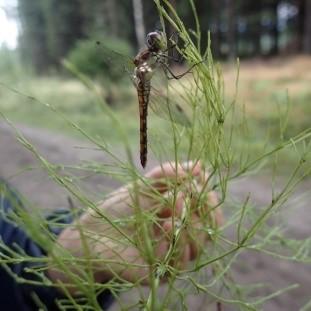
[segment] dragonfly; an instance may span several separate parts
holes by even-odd
[[[100,49],[100,53],[104,53],[104,57],[109,65],[114,66],[114,70],[121,70],[129,75],[136,89],[138,98],[139,108],[140,130],[140,161],[143,168],[145,168],[147,161],[148,147],[147,126],[148,106],[152,103],[151,107],[154,112],[171,120],[172,121],[187,126],[191,125],[189,119],[179,104],[173,103],[165,94],[165,89],[159,90],[152,87],[151,82],[156,72],[161,70],[165,74],[163,80],[172,79],[179,79],[191,71],[189,70],[179,75],[175,75],[167,65],[167,52],[168,50],[166,36],[160,31],[154,31],[147,34],[146,41],[146,47],[142,50],[133,58],[111,50],[101,44],[98,40],[97,45]],[[166,81],[162,81],[164,86]]]

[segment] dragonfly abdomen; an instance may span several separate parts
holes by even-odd
[[[147,146],[148,142],[147,137],[147,123],[148,107],[150,91],[150,81],[143,81],[145,82],[140,81],[137,85],[137,90],[139,102],[140,122],[140,158],[141,164],[144,168],[146,166],[147,160],[148,147]]]

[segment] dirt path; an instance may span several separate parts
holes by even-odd
[[[58,207],[67,206],[67,195],[65,191],[55,184],[39,166],[37,161],[32,154],[17,142],[12,129],[5,124],[0,123],[0,176],[6,179],[34,204],[46,209],[53,209]],[[298,284],[299,288],[273,299],[264,305],[264,310],[278,310],[295,311],[311,298],[311,266],[274,259],[268,256],[252,252],[244,253],[240,256],[235,268],[236,279],[244,284],[260,282],[267,282],[272,290],[276,290],[294,283]],[[80,147],[91,147],[89,144],[44,130],[33,129],[25,126],[17,126],[43,156],[53,163],[68,165],[78,164],[82,161],[96,161],[109,162],[109,158],[98,151],[90,149],[84,149]],[[311,187],[310,181],[302,185],[293,198],[287,205],[293,207],[289,209],[285,208],[282,215],[288,224],[288,232],[294,238],[305,239],[311,236],[311,216],[310,209],[311,195],[307,192]],[[230,189],[230,195],[234,198],[242,199],[252,192],[252,200],[259,205],[269,201],[271,191],[267,179],[249,178],[233,183]],[[105,176],[90,177],[85,185],[87,191],[100,194],[109,191],[117,186],[117,182]],[[193,295],[190,299],[193,310],[199,310],[200,298]],[[35,167],[38,169],[25,171],[25,167]]]
[[[0,176],[6,179],[22,193],[31,202],[43,208],[52,209],[66,205],[68,194],[59,186],[49,178],[45,170],[41,168],[39,162],[34,155],[17,141],[15,132],[11,127],[4,123],[0,123]],[[51,163],[63,166],[74,166],[86,161],[109,163],[111,160],[101,152],[96,150],[93,146],[86,142],[64,136],[60,134],[56,134],[42,129],[37,129],[26,126],[17,126],[17,128],[23,135],[36,149],[41,155]],[[90,188],[92,193],[96,193],[106,192],[116,187],[119,184],[107,176],[88,177],[84,185]]]

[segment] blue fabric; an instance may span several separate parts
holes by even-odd
[[[55,301],[58,299],[64,298],[60,292],[56,289],[51,287],[30,285],[26,283],[17,283],[7,270],[8,268],[16,275],[27,279],[34,280],[35,276],[26,272],[25,268],[30,267],[32,264],[23,262],[24,263],[11,264],[6,266],[2,264],[0,267],[0,310],[29,311],[38,310],[38,306],[33,299],[32,293],[35,293],[38,298],[47,308],[47,310],[58,310]],[[41,257],[46,255],[43,249],[39,247],[36,243],[29,238],[24,230],[18,227],[16,223],[10,219],[10,215],[13,211],[17,212],[18,208],[23,208],[23,205],[19,197],[5,182],[0,179],[0,237],[6,246],[16,250],[16,244],[27,254],[33,257]],[[58,223],[68,224],[72,222],[72,216],[68,210],[61,210],[48,217],[49,220],[54,219]],[[104,291],[98,297],[98,301],[104,311],[113,303],[113,297],[110,292]],[[59,226],[48,228],[53,234],[58,235],[61,231]],[[0,249],[0,259],[5,258],[7,251],[4,249]]]

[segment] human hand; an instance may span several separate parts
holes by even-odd
[[[157,262],[165,261],[169,265],[180,268],[185,267],[188,262],[196,258],[205,246],[209,236],[206,229],[207,221],[212,226],[219,226],[222,221],[221,211],[218,207],[211,212],[211,208],[217,205],[216,193],[204,191],[208,177],[202,168],[200,163],[192,164],[176,165],[172,163],[166,163],[155,168],[145,175],[145,179],[121,188],[114,192],[103,202],[98,205],[96,209],[91,209],[80,217],[74,224],[63,231],[58,239],[58,243],[77,257],[92,257],[95,279],[99,282],[103,282],[115,277],[133,282],[139,281],[143,283],[148,283],[147,277],[151,266]],[[51,276],[59,279],[60,275],[54,272]],[[87,240],[87,250],[83,244]],[[83,231],[83,238],[80,236]]]

